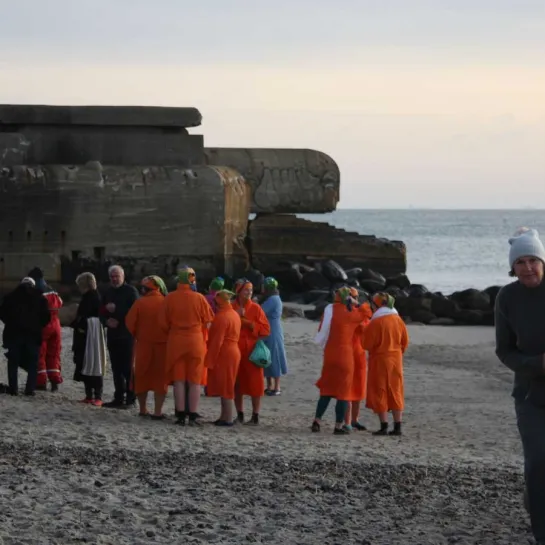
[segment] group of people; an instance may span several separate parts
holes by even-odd
[[[96,278],[88,271],[75,278],[81,297],[73,324],[74,380],[83,383],[85,391],[84,403],[99,407],[120,408],[131,406],[138,402],[139,414],[157,420],[164,420],[163,407],[169,386],[173,386],[177,423],[198,426],[198,407],[203,387],[207,396],[221,398],[221,406],[217,426],[229,426],[245,422],[244,396],[251,398],[251,415],[246,423],[258,425],[262,396],[280,396],[280,378],[288,372],[282,324],[282,305],[276,280],[270,276],[264,280],[261,294],[254,296],[252,282],[242,278],[234,284],[234,292],[227,290],[221,276],[213,280],[205,297],[197,291],[195,271],[188,266],[178,270],[178,287],[169,294],[161,277],[149,276],[141,280],[140,291],[126,282],[123,269],[115,264],[109,270],[110,285],[102,296],[98,293]],[[403,406],[403,354],[408,344],[407,329],[395,310],[393,297],[385,293],[376,294],[370,303],[358,304],[358,290],[343,286],[335,292],[335,302],[326,308],[315,340],[324,350],[322,374],[316,385],[321,393],[311,431],[320,432],[320,422],[332,398],[337,399],[335,434],[367,429],[359,420],[361,402],[366,399],[367,405],[380,419],[379,435],[400,435]],[[63,302],[59,295],[45,283],[42,270],[36,268],[5,298],[0,308],[0,318],[5,324],[3,344],[7,348],[9,393],[18,395],[17,372],[20,367],[28,372],[25,395],[33,395],[36,389],[46,389],[48,379],[54,392],[62,382],[61,363],[61,328],[58,314]],[[114,383],[114,398],[103,404],[103,383],[108,352]],[[260,339],[269,348],[269,366],[259,365],[250,357]],[[148,414],[147,404],[149,392],[154,393],[154,409]],[[394,428],[388,431],[388,411],[393,413]]]

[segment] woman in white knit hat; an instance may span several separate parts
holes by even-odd
[[[510,249],[509,254],[510,276],[516,277],[516,281],[504,286],[497,296],[495,309],[496,353],[501,362],[514,372],[514,386],[512,394],[514,398],[517,423],[523,446],[526,484],[525,503],[530,515],[533,534],[538,544],[545,545],[545,282],[543,282],[545,261],[545,249],[535,229],[521,228],[509,239]]]

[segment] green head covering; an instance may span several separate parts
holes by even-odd
[[[225,282],[223,278],[218,276],[218,277],[214,278],[210,284],[209,289],[209,291],[213,291],[216,292],[222,290],[224,287]]]
[[[351,291],[349,287],[343,286],[336,291],[335,296],[335,300],[336,302],[340,302],[344,304],[346,304],[348,299],[351,295]]]
[[[188,266],[186,266],[178,270],[178,283],[183,284],[190,285],[196,283],[196,275],[194,270]]]
[[[225,289],[223,289],[216,292],[215,297],[216,301],[223,303],[230,303],[233,298],[237,295],[233,292]]]
[[[156,288],[163,295],[165,296],[169,293],[164,282],[160,277],[155,275],[150,276],[146,277],[142,280],[142,285],[148,289],[152,289]]]
[[[268,293],[275,291],[278,287],[278,283],[276,279],[272,277],[269,277],[265,278],[264,283],[265,292]]]
[[[373,303],[379,308],[384,307],[391,309],[393,309],[395,304],[395,298],[391,295],[385,292],[379,292],[374,295],[372,299]]]

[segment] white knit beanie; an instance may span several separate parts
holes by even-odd
[[[545,263],[545,249],[541,241],[537,230],[524,227],[517,230],[509,240],[510,247],[509,256],[509,263],[511,268],[513,268],[515,262],[520,258],[528,256],[536,257]]]
[[[30,277],[25,277],[21,280],[20,284],[28,284],[34,287],[36,286],[36,284],[34,279]]]

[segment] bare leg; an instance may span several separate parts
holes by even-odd
[[[379,413],[377,414],[381,423],[387,423],[388,421],[388,413],[386,412],[382,412],[384,413]]]
[[[272,378],[268,377],[266,379],[266,388],[267,390],[271,390],[272,388]]]
[[[252,397],[252,410],[254,414],[259,414],[260,410],[261,402],[261,397]]]
[[[185,402],[186,404],[185,394],[186,388],[185,381],[178,381],[174,383],[174,390],[175,408],[178,413],[185,413]]]
[[[221,413],[220,420],[227,422],[232,422],[233,418],[233,400],[221,398]]]
[[[347,426],[351,424],[351,419],[350,421],[351,415],[351,410],[352,402],[348,402],[348,407],[345,414],[344,421],[345,425],[347,425]]]
[[[142,414],[147,414],[147,392],[137,394],[137,398],[139,407],[139,413]]]
[[[360,412],[361,401],[356,401],[351,403],[351,421],[354,422],[358,422],[359,418]]]
[[[392,411],[394,423],[401,423],[402,421],[402,411]]]
[[[189,405],[190,413],[197,413],[198,409],[199,402],[200,400],[201,388],[200,384],[189,383]]]
[[[380,424],[380,429],[374,432],[373,431],[373,435],[388,435],[388,413],[386,412],[380,412],[382,413],[377,413],[378,418],[379,416]]]
[[[236,394],[235,397],[235,404],[237,412],[241,413],[242,411],[243,413],[243,396],[238,394]]]
[[[166,394],[162,393],[154,393],[154,415],[157,416],[162,416],[162,412],[163,406],[165,400]]]
[[[276,377],[275,379],[274,377],[274,390],[276,391],[280,391],[280,377]]]

